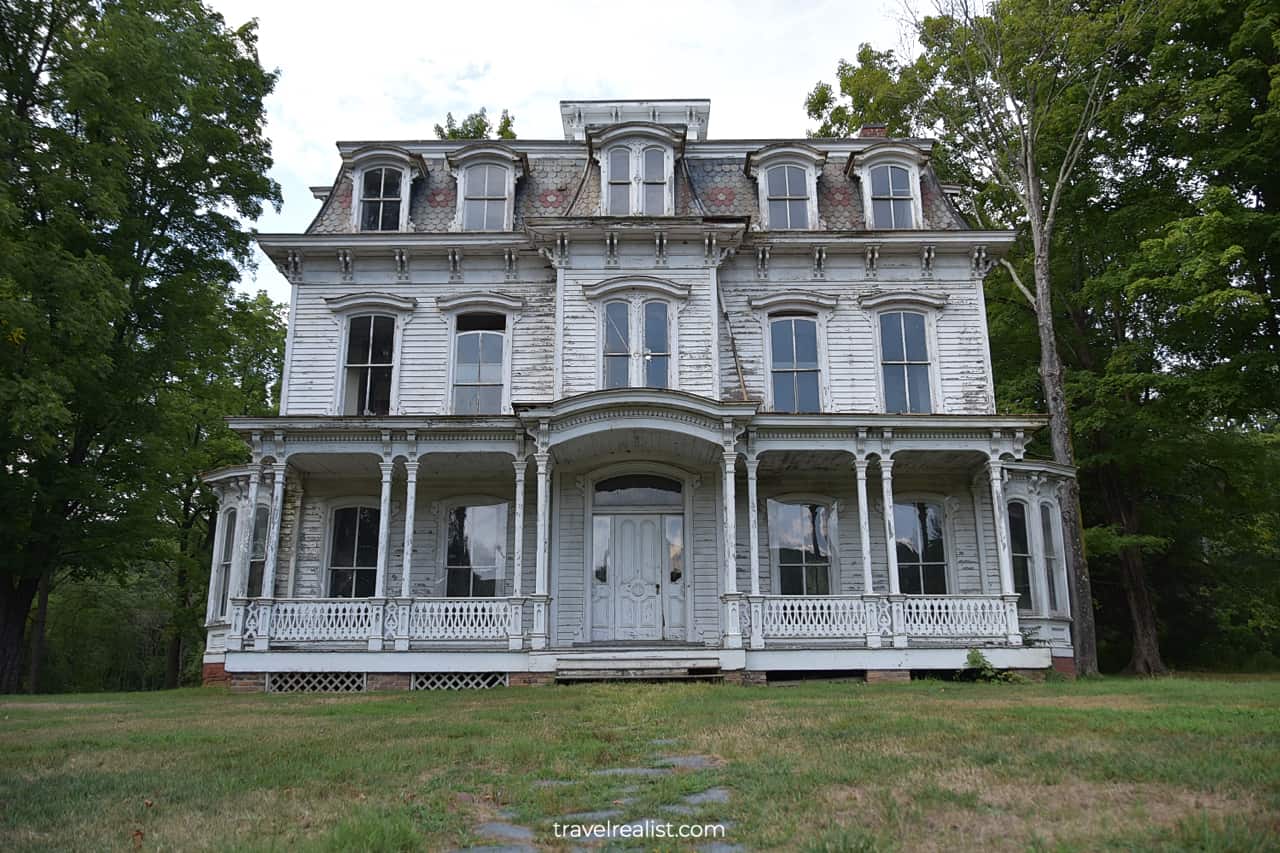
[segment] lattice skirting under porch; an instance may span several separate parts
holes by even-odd
[[[435,673],[414,673],[411,684],[411,690],[453,690],[486,689],[497,687],[507,687],[509,683],[508,673],[503,672],[439,672]]]
[[[354,672],[285,672],[281,673],[269,673],[267,677],[267,692],[280,693],[345,693],[364,692],[366,688],[366,674]]]

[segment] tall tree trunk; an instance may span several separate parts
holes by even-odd
[[[1131,618],[1131,656],[1124,672],[1145,675],[1165,674],[1168,670],[1163,662],[1159,647],[1158,628],[1154,604],[1146,579],[1145,558],[1138,547],[1123,547],[1119,553],[1122,583]],[[1127,493],[1128,480],[1120,472],[1110,468],[1103,473],[1103,488],[1109,522],[1117,527],[1126,535],[1134,535],[1139,529],[1136,508]]]
[[[183,640],[185,634],[189,601],[187,571],[181,567],[177,573],[175,596],[170,625],[170,635],[166,650],[166,668],[164,685],[167,690],[179,687],[181,676]]]
[[[22,649],[28,615],[38,587],[38,577],[11,576],[0,579],[0,693],[14,693],[19,690],[21,682]]]
[[[44,660],[49,594],[51,586],[52,570],[47,570],[40,576],[38,585],[36,613],[32,631],[30,654],[28,691],[33,694],[40,692],[41,671]]]
[[[1033,226],[1034,274],[1036,290],[1036,311],[1040,350],[1040,368],[1043,390],[1048,410],[1051,451],[1055,462],[1074,466],[1074,454],[1071,438],[1071,425],[1062,365],[1055,336],[1049,274],[1049,237]],[[1069,595],[1072,614],[1074,662],[1077,676],[1089,676],[1098,674],[1095,620],[1091,585],[1085,548],[1078,482],[1074,478],[1069,481],[1060,500],[1061,520],[1070,571]]]

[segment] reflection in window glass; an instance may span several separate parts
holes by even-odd
[[[263,583],[270,512],[267,506],[259,506],[255,514],[255,518],[250,559],[247,592],[247,597],[261,597],[268,594],[263,588]]]
[[[595,486],[594,505],[599,507],[642,506],[680,506],[682,502],[681,493],[682,487],[679,481],[653,475],[637,475],[618,476],[600,481]]]
[[[880,165],[870,169],[873,222],[876,229],[913,228],[913,197],[910,187],[910,173],[906,168],[896,165]]]
[[[330,557],[330,572],[329,593],[330,597],[371,597],[375,590],[378,547],[379,511],[376,507],[342,507],[333,513],[333,533]]]
[[[665,302],[652,301],[644,304],[644,344],[645,386],[653,388],[667,388],[670,357],[668,317],[668,307]]]
[[[773,319],[770,324],[774,410],[780,412],[817,412],[821,410],[816,320],[811,317],[784,317]]]
[[[648,216],[660,216],[666,213],[666,177],[665,152],[662,148],[651,147],[644,150],[643,158],[643,213]]]
[[[630,194],[631,184],[630,149],[620,146],[609,150],[609,175],[607,201],[607,214],[614,216],[630,215]]]
[[[830,595],[830,512],[828,507],[820,504],[786,503],[770,499],[767,503],[769,531],[769,545],[774,565],[778,566],[780,591],[784,595]]]
[[[492,314],[469,314],[458,317],[456,327],[453,402],[453,413],[467,415],[496,414],[501,413],[504,378],[505,316]]]
[[[346,415],[369,416],[381,416],[389,413],[392,381],[395,326],[395,319],[389,316],[363,315],[350,318],[348,333],[344,411]]]
[[[884,388],[886,413],[902,413],[926,414],[931,412],[931,398],[929,374],[929,360],[926,337],[925,315],[915,312],[884,312],[880,316],[882,376]]]
[[[479,164],[467,168],[466,172],[463,214],[463,229],[469,231],[492,231],[505,229],[505,218],[508,171],[506,167],[489,164]]]
[[[604,388],[619,388],[628,387],[630,383],[629,371],[631,350],[630,345],[630,312],[628,303],[616,301],[605,304],[604,327]]]
[[[1053,512],[1048,504],[1041,504],[1040,508],[1044,554],[1044,563],[1048,604],[1050,611],[1055,612],[1059,609],[1056,579],[1058,570],[1057,565],[1058,561],[1056,544],[1055,527],[1053,520]]]
[[[768,169],[766,178],[767,186],[768,224],[770,229],[808,229],[808,193],[806,171],[802,167],[791,165],[781,165]]]
[[[1031,591],[1031,548],[1028,533],[1026,505],[1020,501],[1011,501],[1007,505],[1014,585],[1015,590],[1019,596],[1019,610],[1029,611],[1034,609]]]
[[[494,597],[497,593],[497,584],[505,556],[507,504],[499,503],[491,505],[453,507],[448,518],[446,568],[448,597]]]
[[[943,516],[942,508],[937,504],[926,502],[894,503],[894,517],[900,588],[904,594],[947,594],[947,587]]]

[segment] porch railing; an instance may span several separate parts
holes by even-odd
[[[949,640],[1018,645],[1021,641],[1018,627],[1017,596],[945,595],[787,596],[752,596],[743,632],[749,635],[751,648],[762,648],[771,640],[861,640],[870,648],[891,644],[895,647],[905,647],[913,641]]]
[[[384,644],[407,650],[411,641],[506,641],[512,650],[523,646],[523,598],[507,597],[486,599],[460,598],[422,599],[232,599],[226,649],[268,649],[274,644],[367,642],[369,650],[383,649]],[[534,601],[535,618],[542,602]]]

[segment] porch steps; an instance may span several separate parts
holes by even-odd
[[[608,650],[596,649],[585,651],[564,652],[557,656],[555,676],[557,682],[605,681],[612,680],[658,681],[670,680],[719,680],[723,677],[718,656],[706,653],[705,647],[700,649],[690,648],[684,651],[674,647],[642,648],[621,645]]]

